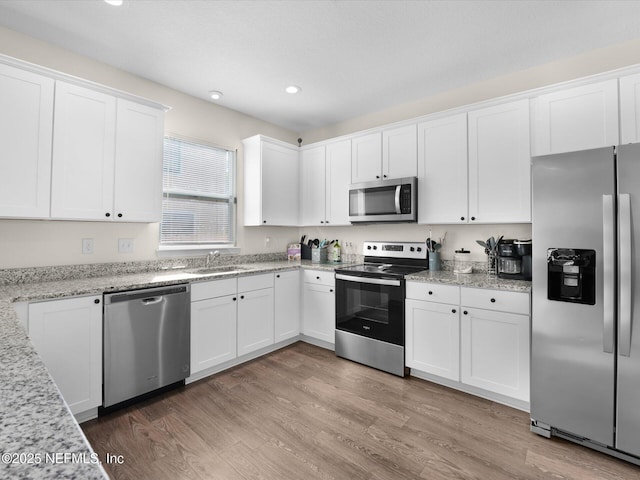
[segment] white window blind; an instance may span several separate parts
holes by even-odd
[[[161,246],[199,246],[225,244],[233,245],[235,241],[235,152],[216,147],[170,137],[164,138],[163,187],[163,214],[161,228]]]

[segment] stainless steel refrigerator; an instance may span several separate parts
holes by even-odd
[[[531,430],[545,436],[558,436],[619,457],[640,465],[640,281],[640,144],[538,157],[532,159],[533,225],[532,333],[531,340]]]

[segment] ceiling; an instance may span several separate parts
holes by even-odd
[[[441,92],[639,37],[640,1],[461,0],[447,1],[372,0],[240,1],[208,0],[124,0],[124,6],[114,8],[100,0],[0,0],[0,25],[62,47],[205,100],[212,89],[225,93],[217,103],[300,133],[429,96]],[[284,88],[293,84],[303,88],[297,95],[286,94]]]

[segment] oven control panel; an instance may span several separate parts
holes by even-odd
[[[365,241],[363,244],[363,253],[365,256],[384,257],[411,259],[417,259],[421,260],[427,258],[427,252],[426,243],[422,242],[395,242],[373,241]]]

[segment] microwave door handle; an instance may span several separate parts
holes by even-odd
[[[360,283],[373,284],[380,285],[397,286],[397,287],[401,286],[400,280],[385,279],[377,278],[362,277],[342,274],[336,274],[335,277],[338,280],[342,280]]]
[[[397,185],[396,187],[395,194],[395,206],[396,212],[397,214],[401,214],[400,196],[401,190],[401,185]]]
[[[619,282],[619,302],[618,306],[619,316],[619,353],[623,356],[630,356],[631,350],[632,290],[632,274],[631,267],[632,263],[631,222],[631,206],[629,194],[620,194],[618,199],[619,203]]]

